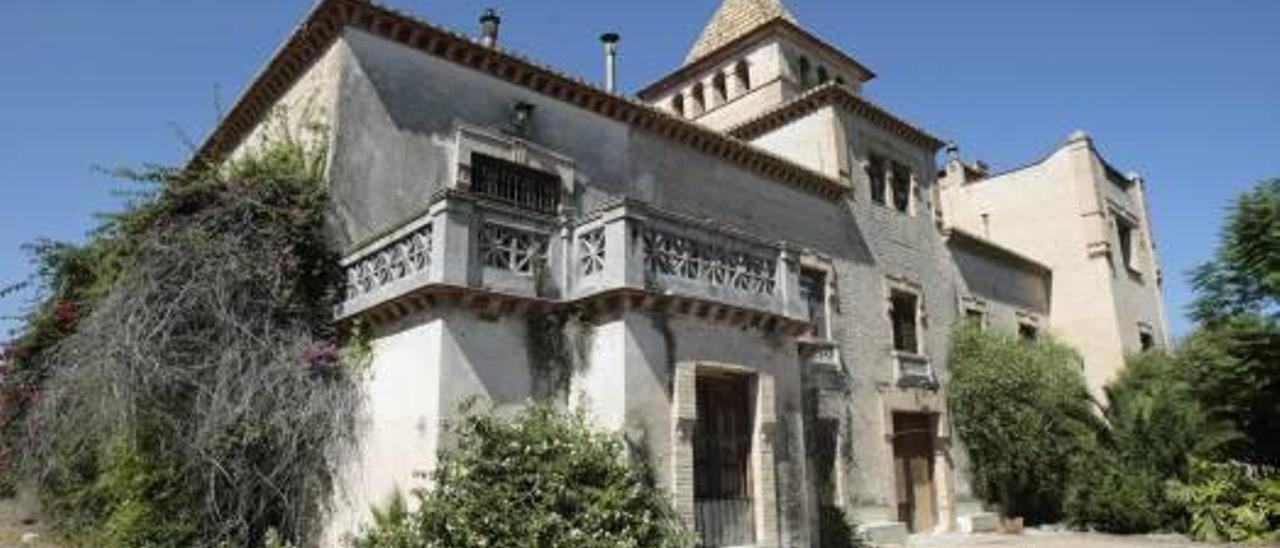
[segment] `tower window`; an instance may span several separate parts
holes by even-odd
[[[727,91],[726,78],[722,72],[714,76],[713,81],[713,86],[714,98],[717,105],[725,102],[728,97]]]
[[[893,164],[893,203],[895,208],[900,212],[909,213],[911,189],[912,186],[910,169],[905,166],[898,164]]]
[[[705,110],[706,106],[706,99],[703,84],[699,83],[694,85],[692,92],[692,97],[694,104],[694,111],[692,114],[695,116],[702,114]]]
[[[827,83],[830,79],[829,73],[825,67],[819,67],[817,70],[817,82],[819,85]]]
[[[890,298],[890,315],[893,339],[893,346],[896,351],[916,354],[920,352],[918,337],[918,296],[907,291],[892,290]]]
[[[867,171],[870,187],[871,202],[884,205],[886,201],[886,186],[887,162],[885,159],[873,156],[869,160],[867,166]]]
[[[801,56],[798,63],[799,67],[799,78],[801,87],[808,88],[810,81],[811,64],[807,57]]]
[[[744,60],[738,62],[735,66],[734,72],[740,86],[740,90],[744,92],[751,89],[751,81],[748,63]]]
[[[678,93],[672,98],[671,103],[672,109],[677,116],[684,117],[685,113],[684,97],[682,93]]]
[[[1119,216],[1116,216],[1115,221],[1116,228],[1121,257],[1124,266],[1132,272],[1141,272],[1134,252],[1134,238],[1135,228],[1134,224]]]

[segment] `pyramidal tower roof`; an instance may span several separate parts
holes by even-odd
[[[775,19],[782,18],[793,24],[797,23],[794,17],[783,5],[780,0],[724,0],[686,57],[685,63],[689,64]]]

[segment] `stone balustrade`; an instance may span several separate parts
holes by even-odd
[[[496,203],[466,193],[447,191],[419,218],[367,244],[341,262],[347,273],[346,295],[336,314],[343,320],[417,293],[470,291],[514,299],[571,302],[619,292],[682,299],[777,317],[792,323],[807,321],[807,303],[800,297],[797,264],[788,248],[726,227],[657,210],[642,203],[621,200],[575,222],[564,222],[554,217]]]

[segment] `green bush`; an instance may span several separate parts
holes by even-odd
[[[1106,389],[1108,403],[1103,414],[1108,428],[1099,436],[1099,446],[1094,450],[1084,452],[1073,462],[1065,505],[1068,519],[1074,526],[1115,533],[1136,533],[1183,528],[1183,509],[1166,498],[1164,485],[1168,480],[1185,478],[1189,458],[1196,456],[1215,457],[1222,445],[1237,437],[1228,423],[1214,420],[1193,396],[1186,371],[1175,357],[1161,352],[1150,352],[1131,357],[1117,378]]]
[[[663,492],[647,483],[647,473],[639,463],[623,461],[624,445],[618,437],[594,431],[581,413],[564,415],[545,405],[535,405],[507,420],[484,414],[468,414],[453,430],[457,444],[441,453],[437,469],[430,475],[432,488],[413,491],[418,506],[410,513],[401,497],[394,498],[385,509],[375,510],[373,526],[355,541],[356,548],[394,548],[468,546],[569,546],[591,548],[687,546],[689,541]]]
[[[1098,426],[1079,367],[1079,358],[1070,348],[1050,339],[1030,343],[1012,334],[985,331],[974,325],[961,325],[954,331],[951,355],[951,378],[948,388],[950,409],[953,414],[955,427],[971,458],[975,490],[989,501],[997,502],[1006,515],[1021,516],[1033,524],[1060,518],[1071,458],[1094,445],[1094,433]]]
[[[1190,514],[1190,534],[1194,539],[1213,542],[1280,541],[1280,478],[1253,478],[1244,465],[1225,463],[1214,463],[1197,459],[1192,459],[1189,478],[1186,482],[1170,482],[1168,488],[1171,499],[1187,508]]]

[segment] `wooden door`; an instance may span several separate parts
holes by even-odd
[[[934,487],[933,453],[934,415],[917,413],[895,413],[893,417],[894,429],[893,441],[895,473],[899,520],[907,524],[912,532],[930,532],[936,524],[936,493]]]

